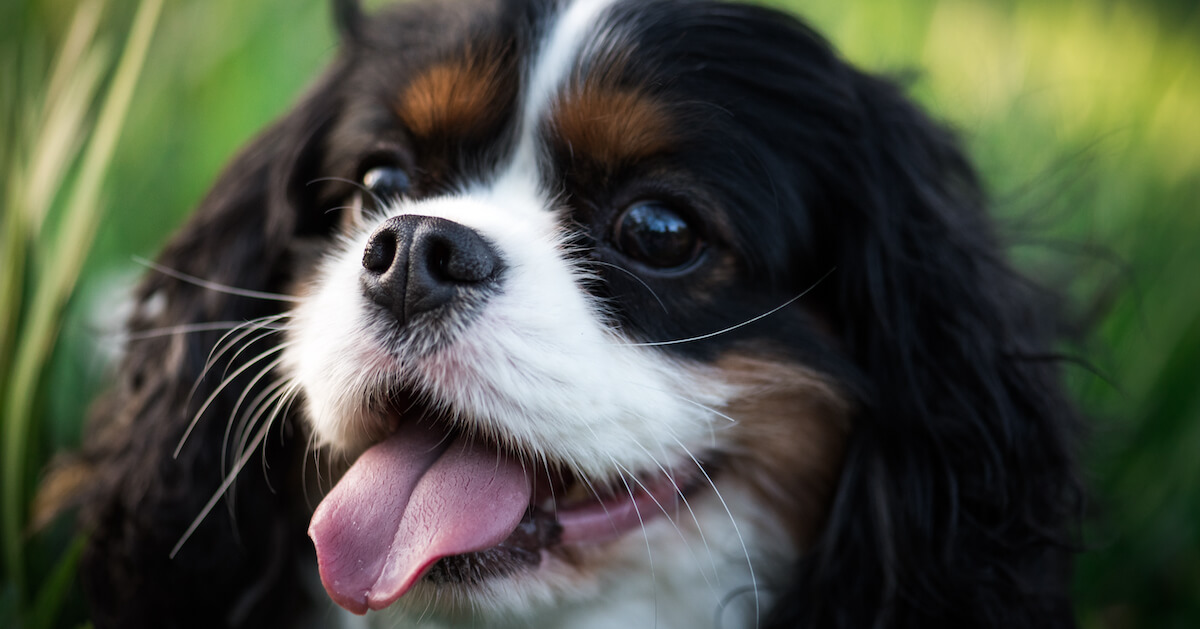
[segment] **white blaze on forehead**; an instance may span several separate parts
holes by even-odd
[[[594,46],[605,33],[602,15],[616,0],[575,0],[557,19],[546,35],[533,60],[523,109],[526,138],[529,134],[529,129],[549,104],[558,88],[569,75],[584,50]]]
[[[555,97],[583,56],[599,47],[611,34],[605,26],[604,14],[617,0],[574,0],[552,20],[530,61],[518,129],[519,136],[511,158],[503,164],[496,180],[489,186],[487,192],[502,197],[525,198],[538,195],[540,184],[538,173],[539,139],[539,121],[545,116]]]

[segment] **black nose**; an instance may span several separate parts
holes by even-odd
[[[501,267],[500,258],[493,246],[475,231],[461,224],[435,217],[404,215],[391,218],[382,223],[368,240],[363,259],[365,293],[372,301],[392,312],[401,323],[406,323],[416,316],[453,302],[462,295],[495,279]]]

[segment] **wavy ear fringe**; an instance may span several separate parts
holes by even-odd
[[[844,238],[830,249],[840,279],[828,294],[842,338],[870,389],[856,422],[843,473],[824,535],[801,563],[794,589],[784,594],[771,627],[1074,627],[1067,587],[1082,492],[1072,470],[1077,418],[1064,394],[1053,355],[1057,326],[1054,301],[1010,268],[992,230],[977,178],[953,138],[912,106],[891,83],[850,72],[846,77],[859,109],[857,137],[844,139],[844,147],[857,147],[856,168],[831,177],[823,191],[841,223],[823,231]]]
[[[226,330],[186,333],[188,326],[218,322],[245,322],[282,312],[283,302],[238,295],[179,279],[178,273],[236,289],[271,292],[287,284],[296,233],[312,225],[316,191],[308,186],[317,148],[336,108],[331,101],[341,73],[335,70],[290,114],[258,138],[230,164],[184,228],[169,242],[156,263],[167,271],[151,270],[137,291],[135,309],[128,325],[131,336],[112,391],[94,412],[87,444],[74,463],[89,474],[82,492],[82,519],[91,536],[80,570],[96,627],[155,627],[171,617],[174,626],[249,627],[281,625],[303,607],[295,598],[295,570],[287,563],[302,555],[306,537],[289,514],[295,497],[277,489],[290,486],[284,479],[305,445],[282,412],[268,429],[263,415],[240,428],[239,421],[272,404],[272,332],[269,326],[223,338]],[[239,454],[253,452],[233,485],[174,556],[175,547],[217,493]],[[174,453],[193,418],[196,425],[176,457]],[[238,345],[220,353],[221,343]],[[195,415],[212,398],[203,415]]]

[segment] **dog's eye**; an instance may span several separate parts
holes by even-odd
[[[412,185],[411,179],[406,171],[394,165],[378,165],[366,170],[362,177],[362,184],[377,197],[386,200],[402,196],[408,192]]]
[[[701,251],[701,239],[685,218],[662,203],[654,201],[641,201],[630,205],[616,221],[613,242],[624,255],[659,269],[672,269],[684,266],[696,259]]]

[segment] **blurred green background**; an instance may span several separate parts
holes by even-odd
[[[960,133],[983,172],[1021,267],[1041,279],[1073,287],[1081,315],[1092,315],[1096,333],[1080,350],[1097,369],[1071,368],[1071,383],[1093,424],[1082,454],[1094,498],[1076,578],[1079,618],[1084,627],[1200,628],[1200,208],[1200,8],[1192,0],[774,0],[812,21],[854,62],[871,70],[908,77],[911,95]],[[0,288],[0,381],[4,570],[0,590],[0,626],[79,626],[83,621],[71,570],[79,548],[64,521],[30,533],[33,487],[53,452],[76,445],[88,400],[104,381],[103,367],[112,347],[98,341],[116,331],[120,292],[141,269],[131,257],[150,257],[202,195],[223,163],[262,126],[285,110],[335,51],[325,0],[4,0],[0,5]]]

